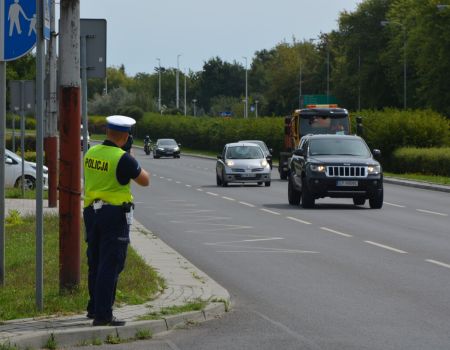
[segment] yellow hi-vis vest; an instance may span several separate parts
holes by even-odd
[[[113,205],[122,205],[123,202],[132,202],[133,198],[131,190],[130,182],[126,185],[122,185],[117,181],[116,172],[119,161],[125,151],[118,147],[102,145],[97,145],[90,148],[84,156],[84,188],[85,192],[84,203],[84,207],[90,206],[95,199],[100,199]]]

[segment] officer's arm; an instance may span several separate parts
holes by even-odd
[[[135,178],[133,180],[138,184],[142,186],[149,186],[150,182],[150,178],[148,172],[143,169],[141,169],[141,171],[139,175]]]

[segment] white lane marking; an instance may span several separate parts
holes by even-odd
[[[222,198],[230,201],[235,201],[235,199],[233,198],[228,197],[224,196],[222,196]]]
[[[290,217],[286,217],[287,219],[301,223],[309,225],[311,225],[311,223],[307,221],[302,220],[297,218],[292,217],[288,216]]]
[[[167,178],[167,181],[172,181],[172,179],[171,178]]]
[[[390,206],[392,206],[401,208],[405,208],[405,206],[392,203],[386,202],[383,203]]]
[[[316,254],[319,252],[313,251],[291,250],[279,250],[275,251],[269,250],[231,250],[227,251],[226,250],[222,251],[215,251],[218,253],[298,253],[305,253]]]
[[[281,237],[271,237],[269,238],[260,238],[243,240],[233,241],[224,242],[206,243],[203,244],[207,245],[217,245],[233,243],[251,242],[264,241],[281,240],[285,239]]]
[[[160,176],[160,179],[164,179],[164,177],[162,176]]]
[[[294,331],[285,325],[280,322],[273,320],[267,316],[257,311],[251,310],[251,312],[252,312],[273,325],[287,334],[291,337],[295,339],[300,343],[305,345],[305,347],[306,347],[313,350],[318,350],[322,348],[317,345],[317,344],[311,341],[306,337]]]
[[[240,201],[239,203],[245,205],[249,207],[255,207],[255,205],[245,202]]]
[[[208,171],[210,169],[206,168],[204,168],[202,169]]]
[[[203,190],[199,188],[197,188],[197,191],[202,192],[203,192]]]
[[[421,209],[416,209],[416,211],[424,213],[436,215],[443,216],[448,216],[448,214],[441,213],[427,210]]]
[[[153,176],[157,176],[157,174],[153,174]]]
[[[339,235],[350,238],[353,237],[352,235],[340,232],[326,227],[320,227],[320,229]]]
[[[208,194],[214,196],[218,196],[218,194],[211,192],[205,192]]]
[[[273,211],[263,208],[262,208],[259,210],[272,214],[277,215],[281,215],[280,213]]]
[[[192,186],[188,184],[184,185],[189,188],[192,187]]]
[[[177,184],[181,184],[181,182],[180,181],[176,181]]]
[[[389,250],[395,252],[402,254],[407,254],[407,252],[402,250],[397,249],[389,246],[378,243],[371,241],[363,241],[365,242],[372,245]]]
[[[450,265],[442,262],[430,259],[425,260],[430,263],[432,263],[438,265],[442,267],[449,268],[450,270]]]

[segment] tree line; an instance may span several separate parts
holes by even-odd
[[[339,13],[338,28],[328,33],[322,33],[315,40],[298,40],[294,37],[290,42],[284,41],[269,49],[261,49],[255,53],[248,71],[249,106],[257,107],[259,116],[276,116],[287,115],[301,104],[302,96],[328,94],[336,97],[340,105],[351,110],[367,109],[400,108],[420,109],[429,108],[450,117],[450,81],[447,77],[450,67],[450,6],[436,0],[363,0],[354,11]],[[176,68],[156,67],[153,72],[143,72],[129,77],[124,66],[107,68],[107,85],[104,80],[91,79],[88,85],[90,114],[116,113],[120,109],[133,107],[144,112],[159,112],[159,79],[161,75],[161,103],[164,114],[184,114],[184,79],[187,87],[186,108],[188,114],[207,115],[217,116],[224,112],[237,116],[244,115],[245,81],[245,67],[239,62],[227,62],[218,57],[213,57],[204,63],[201,71],[180,72],[180,108],[176,110]],[[8,69],[8,77],[12,79],[35,73],[30,68],[29,56],[15,62],[14,70]],[[252,107],[249,117],[255,116],[256,110]]]

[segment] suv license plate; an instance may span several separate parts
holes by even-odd
[[[356,187],[358,186],[358,181],[337,181],[337,186],[341,186]]]

